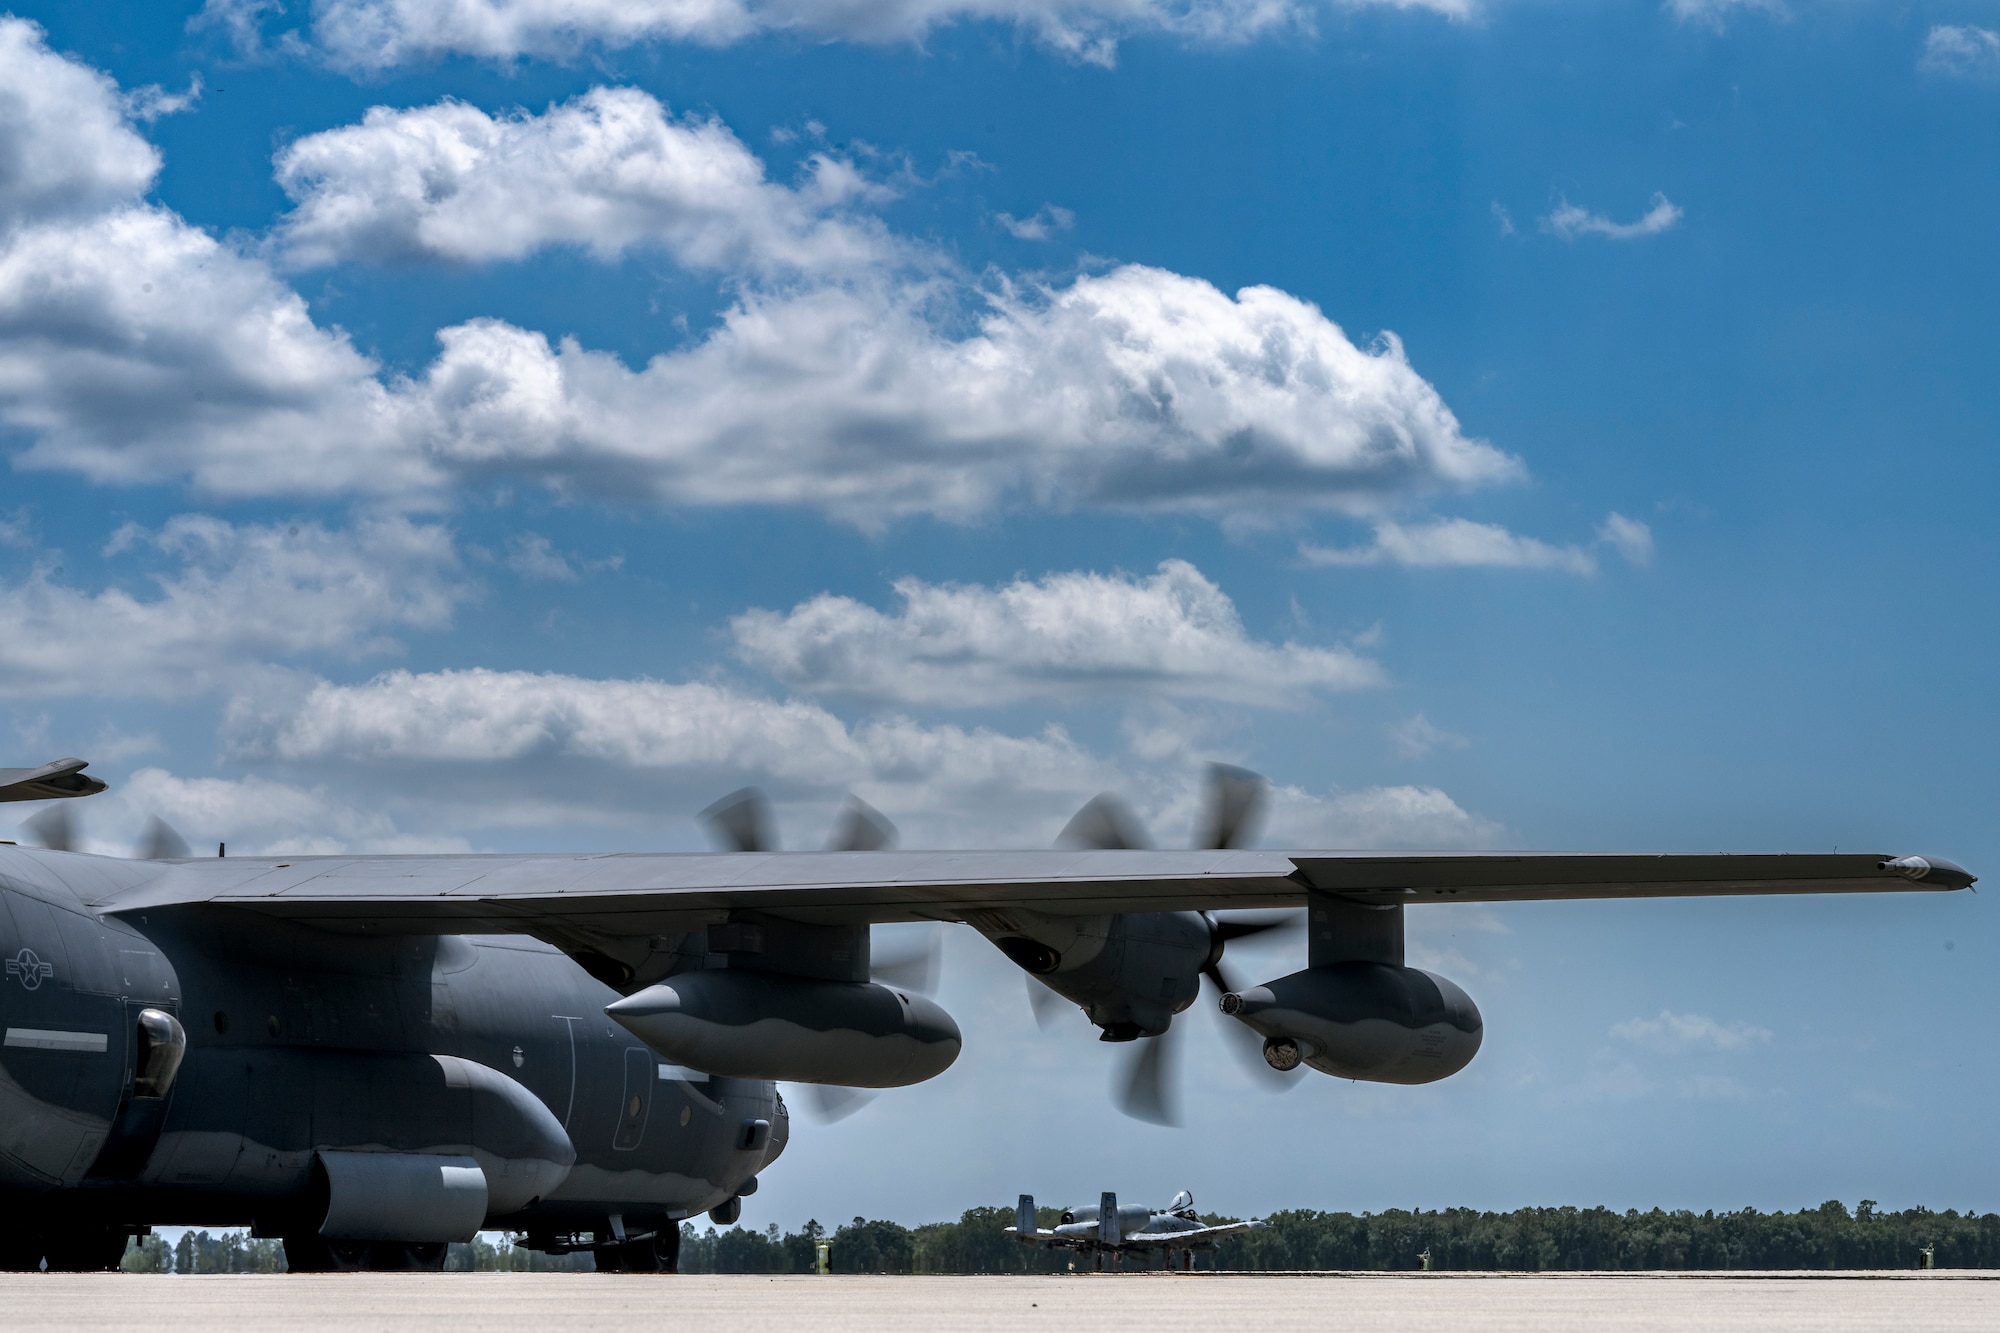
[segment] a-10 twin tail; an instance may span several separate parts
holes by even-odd
[[[0,1270],[115,1268],[130,1236],[158,1224],[241,1226],[281,1239],[292,1270],[441,1267],[449,1242],[500,1227],[547,1251],[588,1249],[605,1270],[672,1271],[683,1220],[703,1213],[728,1224],[786,1146],[790,1125],[778,1081],[881,1089],[937,1076],[958,1056],[960,1031],[936,1003],[873,974],[869,927],[879,922],[968,922],[1046,990],[1075,1004],[1106,1039],[1153,1051],[1209,977],[1272,1069],[1420,1084],[1453,1073],[1477,1052],[1481,1021],[1470,999],[1449,981],[1403,966],[1405,905],[1551,898],[1965,888],[1973,877],[1948,862],[1915,857],[1276,852],[1241,849],[1263,788],[1251,774],[1217,768],[1204,849],[1144,851],[1115,806],[1094,801],[1066,831],[1067,848],[1048,852],[896,853],[878,816],[856,805],[832,853],[774,853],[759,799],[743,794],[710,810],[711,825],[738,850],[720,854],[191,858],[163,826],[138,861],[70,852],[65,820],[36,816],[43,847],[0,846]],[[1223,944],[1265,925],[1213,911],[1306,907],[1307,968],[1256,987],[1222,981]],[[0,801],[65,801],[104,789],[74,759],[0,773]]]

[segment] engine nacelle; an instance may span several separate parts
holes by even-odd
[[[1289,1069],[1302,1062],[1323,1072],[1350,1079],[1401,1084],[1423,1084],[1447,1077],[1466,1067],[1480,1048],[1484,1026],[1474,1002],[1452,981],[1416,969],[1376,962],[1351,961],[1309,968],[1261,985],[1223,996],[1221,1009],[1266,1037],[1266,1060],[1276,1068]]]
[[[832,981],[732,968],[681,973],[609,1005],[605,1012],[669,1061],[716,1076],[866,1087],[906,1086],[932,1078],[952,1065],[961,1047],[961,1033],[947,1011],[924,997],[876,983]]]
[[[1202,970],[1215,948],[1212,922],[1197,912],[1140,912],[1091,917],[1068,917],[1011,909],[972,913],[967,919],[1011,959],[1052,991],[1076,1003],[1110,1040],[1125,1040],[1162,1033],[1198,997]]]

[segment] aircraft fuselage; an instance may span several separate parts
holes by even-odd
[[[65,880],[121,873],[122,862],[0,849],[0,1028],[0,1267],[93,1266],[148,1224],[240,1225],[291,1240],[315,1235],[339,1189],[343,1153],[422,1154],[419,1160],[476,1163],[487,1193],[479,1225],[522,1231],[545,1245],[677,1232],[678,1219],[713,1209],[726,1212],[786,1143],[789,1119],[772,1082],[704,1077],[673,1068],[603,1014],[616,995],[553,947],[522,936],[378,935],[327,932],[228,909],[175,907],[116,917],[93,914]],[[176,1020],[186,1046],[163,1097],[147,1097],[146,1071],[161,1058],[141,1019],[147,1013]]]

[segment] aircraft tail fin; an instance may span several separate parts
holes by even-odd
[[[1123,1240],[1116,1194],[1112,1192],[1104,1192],[1101,1197],[1098,1221],[1099,1225],[1099,1240],[1102,1244],[1116,1246]]]
[[[1039,1229],[1033,1196],[1029,1194],[1021,1194],[1018,1199],[1016,1229],[1017,1240],[1032,1243],[1038,1234]]]

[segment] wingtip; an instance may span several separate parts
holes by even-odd
[[[1941,858],[1911,855],[1882,860],[1878,865],[1878,869],[1895,873],[1915,883],[1921,883],[1926,886],[1953,890],[1970,888],[1978,881],[1978,877],[1957,864]]]

